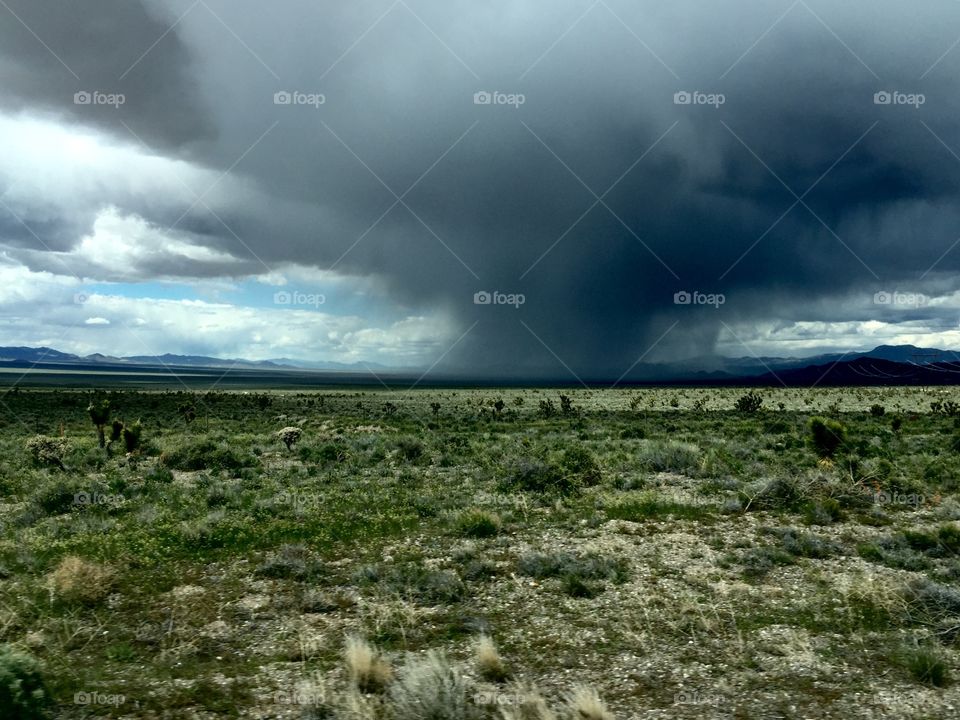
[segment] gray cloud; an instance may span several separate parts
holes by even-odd
[[[53,13],[20,2],[10,6],[87,82],[128,93],[126,106],[91,116],[71,104],[76,80],[17,22],[0,29],[0,75],[10,89],[5,108],[56,109],[69,122],[94,122],[121,142],[133,141],[120,119],[159,153],[186,158],[247,188],[241,200],[220,186],[206,200],[240,240],[199,204],[177,224],[197,241],[245,259],[245,267],[291,263],[378,277],[399,303],[451,311],[469,333],[445,359],[444,367],[566,373],[557,356],[579,376],[620,375],[673,325],[650,355],[708,353],[728,325],[792,318],[840,321],[861,317],[869,306],[823,299],[868,297],[887,286],[953,291],[960,250],[939,259],[957,237],[959,166],[960,134],[956,129],[958,49],[930,68],[954,41],[960,7],[857,2],[839,8],[817,1],[771,9],[768,3],[602,3],[566,2],[361,2],[339,7],[289,0],[266,11],[258,4],[211,0],[194,8],[118,83],[114,82],[191,4],[171,1],[144,6],[127,2]],[[106,187],[103,197],[163,228],[177,221],[191,201],[143,196]],[[521,309],[473,305],[478,289],[525,293]],[[722,309],[673,305],[677,290],[725,293]],[[484,89],[525,95],[521,107],[474,105],[473,94]],[[273,104],[275,91],[322,93],[326,101],[317,107]],[[674,104],[676,91],[724,94],[720,108]],[[924,94],[921,107],[874,104],[879,90]],[[66,238],[92,209],[84,205],[71,217],[50,218]],[[155,261],[144,272],[164,272]]]

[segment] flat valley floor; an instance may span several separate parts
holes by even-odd
[[[0,716],[31,718],[437,718],[597,718],[960,718],[960,389],[912,388],[844,389],[467,389],[272,391],[7,390],[0,398],[0,682]],[[102,449],[88,406],[107,410]]]

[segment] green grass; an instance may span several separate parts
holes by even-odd
[[[733,410],[743,390],[688,389],[564,390],[574,409],[564,414],[557,390],[515,388],[396,391],[336,388],[309,392],[208,392],[104,390],[113,419],[141,420],[141,445],[135,453],[101,449],[87,410],[91,393],[64,389],[7,391],[0,406],[0,645],[16,656],[1,667],[50,699],[50,716],[82,717],[72,695],[85,691],[124,694],[130,701],[119,708],[88,708],[91,716],[128,714],[239,717],[290,681],[325,677],[336,690],[343,637],[356,632],[381,645],[400,669],[407,654],[441,650],[463,663],[477,634],[492,634],[517,678],[564,691],[580,679],[598,687],[618,716],[666,710],[680,686],[647,692],[608,671],[634,652],[661,678],[682,665],[705,692],[721,668],[737,667],[746,684],[792,694],[797,714],[842,716],[848,693],[950,684],[960,636],[960,463],[952,417],[929,411],[930,395],[917,389],[757,390],[764,402],[751,413]],[[51,572],[71,554],[111,569],[110,585],[83,605],[51,594]],[[804,686],[768,671],[778,633],[805,633],[795,646],[813,648],[825,670]],[[844,439],[828,454],[814,444],[811,417],[840,422]],[[730,710],[748,718],[764,713],[761,694],[732,697]],[[303,427],[302,439],[288,452],[275,433],[286,426]],[[904,632],[925,638],[913,651],[902,651]],[[63,444],[27,446],[32,437],[61,438]],[[473,708],[482,720],[496,717],[496,705]],[[960,394],[944,388],[936,396],[956,400]],[[556,412],[540,413],[540,402],[550,400]],[[44,453],[62,451],[62,468]]]

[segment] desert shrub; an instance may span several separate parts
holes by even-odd
[[[422,442],[416,438],[410,437],[402,437],[397,440],[396,446],[402,459],[408,462],[414,463],[422,459],[425,453],[425,448]]]
[[[47,710],[52,703],[46,689],[40,663],[35,658],[15,650],[7,644],[0,647],[0,717],[11,720],[40,720],[48,717]]]
[[[76,480],[58,479],[40,486],[33,498],[33,502],[47,515],[59,515],[69,512],[74,505],[75,496],[81,489]]]
[[[902,535],[882,537],[874,542],[862,543],[857,546],[858,554],[864,559],[893,568],[915,571],[927,569],[931,563],[921,554],[912,549]]]
[[[946,524],[933,531],[904,531],[902,536],[909,547],[930,557],[937,558],[958,554],[960,550],[960,530],[954,525]]]
[[[572,693],[567,696],[567,705],[570,717],[579,720],[615,720],[614,714],[608,709],[595,689],[581,684],[575,688]]]
[[[475,650],[475,658],[477,670],[481,678],[490,682],[503,682],[510,676],[492,638],[485,634],[481,634],[476,641]]]
[[[481,538],[486,537],[491,537],[499,533],[502,526],[502,521],[499,516],[486,510],[474,508],[460,513],[456,518],[454,524],[457,533],[464,536]]]
[[[806,500],[804,489],[798,480],[792,477],[779,477],[764,481],[740,491],[739,498],[745,510],[797,510]]]
[[[846,441],[846,427],[838,421],[829,418],[815,417],[810,420],[809,424],[812,445],[820,457],[828,458],[833,457]]]
[[[90,605],[102,600],[110,591],[114,577],[113,571],[105,566],[85,560],[77,556],[66,556],[49,576],[50,584],[55,596],[66,602]]]
[[[834,498],[829,497],[807,503],[804,509],[804,513],[807,524],[812,525],[828,525],[844,520],[846,515],[839,501]]]
[[[40,466],[55,467],[65,471],[63,460],[69,449],[67,442],[64,438],[53,438],[42,435],[37,435],[27,441],[25,446],[36,464]]]
[[[827,540],[812,534],[801,532],[793,528],[787,527],[785,528],[764,528],[762,532],[775,537],[779,540],[780,548],[791,555],[797,557],[820,559],[831,557],[842,553],[843,547],[832,541]]]
[[[344,658],[351,684],[360,691],[365,693],[380,692],[386,689],[392,679],[393,673],[389,664],[377,649],[361,638],[355,637],[348,637],[344,651]]]
[[[555,404],[549,398],[540,400],[538,410],[539,415],[545,418],[548,418],[556,415],[557,411]]]
[[[693,473],[699,466],[701,455],[700,448],[692,444],[673,441],[651,441],[642,445],[638,453],[638,463],[645,470],[660,472]]]
[[[414,562],[380,566],[368,565],[359,570],[354,579],[362,585],[374,585],[382,592],[399,596],[404,599],[430,605],[448,604],[458,602],[466,596],[466,587],[460,578],[454,573],[448,571],[431,569]]]
[[[662,497],[654,492],[646,492],[637,497],[630,497],[611,504],[604,509],[608,518],[636,522],[640,522],[647,519],[668,516],[689,519],[702,519],[709,514],[709,507],[690,503],[684,503]]]
[[[342,443],[327,443],[319,446],[300,446],[298,450],[298,456],[302,461],[323,464],[342,462],[346,460],[348,456],[347,447]]]
[[[576,410],[570,397],[561,393],[559,396],[561,407],[561,412],[566,415],[574,414]]]
[[[577,554],[566,552],[555,552],[551,553],[531,553],[521,556],[518,562],[518,570],[522,574],[540,579],[551,578],[560,578],[563,591],[574,597],[593,597],[603,590],[602,582],[607,581],[617,583],[625,582],[630,575],[629,563],[623,558],[610,558],[595,553]]]
[[[409,659],[401,669],[396,680],[390,687],[389,696],[393,720],[470,720],[480,717],[482,710],[468,698],[468,684],[462,673],[452,666],[443,654],[431,650],[425,657]]]
[[[886,411],[884,406],[879,404],[872,404],[869,410],[870,414],[874,417],[880,417],[884,416]]]
[[[285,544],[255,569],[255,574],[261,577],[280,579],[287,579],[306,580],[315,579],[323,574],[323,569],[320,563],[311,559],[308,550],[304,545],[296,544]]]
[[[934,625],[943,620],[955,620],[956,616],[960,616],[960,592],[957,588],[941,584],[927,578],[920,578],[912,583],[909,587],[906,596],[911,604],[911,614],[920,621],[929,624]]]
[[[574,475],[566,473],[560,468],[553,464],[546,461],[535,459],[522,459],[517,461],[502,479],[498,483],[498,491],[507,493],[515,491],[523,491],[549,494],[566,495],[576,493],[580,488],[579,478]]]
[[[620,431],[619,436],[622,439],[644,439],[646,436],[646,430],[641,426],[630,426]]]
[[[735,409],[740,412],[745,413],[755,413],[761,409],[763,402],[762,396],[757,391],[749,391],[735,401]]]
[[[765,546],[757,548],[752,548],[745,551],[738,560],[743,568],[743,574],[749,578],[759,578],[764,576],[777,566],[791,565],[795,563],[795,557],[780,547],[772,546]]]
[[[565,449],[561,457],[559,465],[565,473],[576,476],[580,483],[585,486],[592,486],[598,484],[602,480],[601,470],[596,458],[590,451],[582,447],[573,447]]]
[[[187,471],[208,470],[224,470],[236,472],[243,468],[256,465],[256,457],[244,455],[227,441],[218,442],[211,439],[200,439],[181,446],[161,456],[163,463],[170,468]]]
[[[157,463],[146,472],[144,479],[150,482],[166,484],[172,482],[174,478],[171,470],[167,467],[159,463]]]
[[[290,426],[277,431],[276,435],[281,442],[283,442],[289,451],[300,439],[303,433],[302,428]]]
[[[901,656],[901,661],[914,679],[921,683],[937,687],[945,687],[950,681],[949,668],[941,653],[933,647],[915,647],[904,651]]]

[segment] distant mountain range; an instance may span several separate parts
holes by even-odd
[[[74,364],[85,365],[98,364],[108,366],[157,366],[236,369],[315,370],[361,372],[371,370],[375,372],[390,372],[396,369],[376,363],[343,363],[327,361],[303,362],[284,358],[258,361],[242,359],[227,359],[196,355],[179,355],[173,354],[128,356],[116,357],[97,353],[85,356],[66,353],[47,347],[0,347],[0,363]]]
[[[822,354],[805,358],[704,356],[676,363],[639,364],[620,384],[758,385],[809,387],[813,385],[835,385],[960,384],[960,352],[904,345],[883,345],[866,352]],[[342,363],[327,361],[301,361],[283,358],[258,361],[172,354],[116,357],[99,354],[80,356],[45,347],[0,347],[0,367],[89,371],[180,370],[234,370],[269,375],[279,378],[295,373],[308,378],[314,373],[350,381],[379,380],[381,375],[399,382],[398,378],[419,376],[420,368],[396,368],[374,363]],[[434,381],[444,384],[470,383],[498,384],[495,370],[484,373],[453,373],[435,377]],[[537,384],[569,383],[569,377],[549,378],[530,377],[526,380]],[[609,383],[611,379],[585,378],[598,385]],[[524,378],[510,378],[509,383],[524,383]]]

